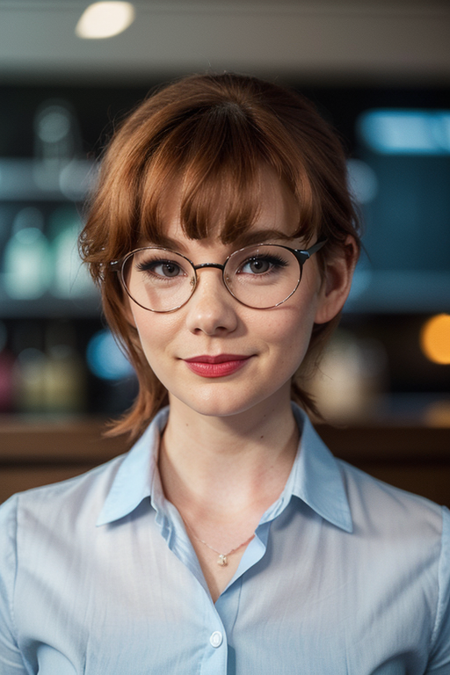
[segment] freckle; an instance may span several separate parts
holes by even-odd
[[[263,435],[259,438],[263,439],[265,437]]]

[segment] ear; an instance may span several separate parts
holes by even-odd
[[[332,258],[326,264],[325,273],[319,295],[320,295],[319,302],[315,318],[315,323],[325,323],[333,319],[342,309],[350,291],[352,279],[358,256],[358,249],[354,237],[349,235],[346,240],[343,248]]]

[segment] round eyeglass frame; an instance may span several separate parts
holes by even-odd
[[[145,310],[157,313],[173,313],[187,304],[196,290],[198,283],[197,269],[212,268],[221,270],[223,283],[226,289],[234,299],[242,305],[253,309],[264,310],[276,308],[288,300],[296,291],[300,284],[302,273],[303,265],[311,256],[322,248],[327,243],[328,239],[323,239],[307,249],[296,249],[279,244],[274,244],[270,242],[264,242],[257,244],[245,246],[235,251],[228,256],[223,264],[215,263],[204,263],[196,265],[188,258],[184,255],[178,252],[165,247],[151,246],[141,247],[133,250],[120,259],[110,262],[109,266],[111,270],[118,273],[121,284],[126,293],[133,302]],[[225,271],[228,261],[236,255],[247,249],[257,248],[259,246],[269,246],[281,248],[286,250],[293,254],[299,265],[299,276],[294,289],[281,301],[273,305],[266,307],[255,307],[244,302],[237,297],[228,286],[225,277]],[[124,269],[129,258],[139,251],[148,250],[148,249],[164,251],[174,253],[187,261],[193,269],[195,282],[192,286],[191,292],[189,296],[184,302],[177,306],[168,310],[158,310],[147,307],[138,302],[130,293],[124,277]]]

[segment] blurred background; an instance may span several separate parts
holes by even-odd
[[[324,427],[330,443],[351,460],[356,449],[348,434],[371,429],[367,462],[394,454],[399,472],[414,463],[420,492],[424,478],[423,453],[437,469],[429,484],[442,480],[441,501],[448,498],[450,473],[441,473],[450,456],[450,4],[433,0],[337,0],[333,1],[265,0],[135,1],[91,4],[82,0],[1,0],[0,5],[0,460],[3,464],[0,497],[20,487],[63,477],[122,449],[124,441],[95,442],[103,419],[126,410],[136,393],[135,378],[102,319],[98,295],[78,258],[76,240],[83,223],[84,199],[95,180],[99,156],[114,127],[153,88],[187,73],[230,70],[259,76],[293,87],[308,96],[341,135],[348,153],[349,183],[362,212],[364,249],[341,325],[311,386],[326,420],[344,427],[341,437]],[[62,473],[55,463],[60,441],[74,450],[58,462],[73,463]],[[28,479],[17,463],[28,457]]]

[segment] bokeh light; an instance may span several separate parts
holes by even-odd
[[[359,134],[367,146],[376,152],[384,154],[423,155],[445,155],[450,153],[450,111],[432,110],[415,110],[377,109],[367,111],[361,115],[358,121]]]
[[[450,315],[446,314],[439,314],[429,319],[422,328],[420,336],[420,343],[422,351],[429,360],[437,364],[446,365],[450,364]]]
[[[92,337],[88,345],[86,354],[88,366],[94,375],[103,380],[111,381],[118,380],[131,376],[134,372],[131,365],[119,348],[111,332],[105,329],[98,332]]]

